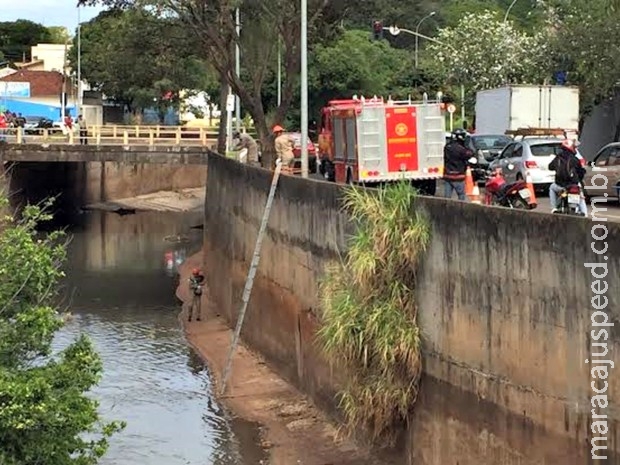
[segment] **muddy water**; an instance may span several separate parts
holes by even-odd
[[[57,343],[59,347],[83,332],[90,335],[102,356],[105,370],[103,380],[93,394],[101,401],[101,410],[106,418],[126,421],[128,425],[125,431],[113,439],[109,452],[102,464],[117,465],[240,465],[259,464],[264,457],[257,445],[259,432],[256,426],[232,419],[214,400],[209,372],[193,352],[188,349],[178,322],[179,303],[174,296],[176,280],[175,268],[183,259],[199,249],[202,231],[190,227],[200,223],[200,214],[145,213],[123,216],[114,213],[92,212],[83,215],[80,227],[73,228],[67,267],[68,277],[65,284],[66,304],[73,316],[58,338]]]

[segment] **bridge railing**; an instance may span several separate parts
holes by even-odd
[[[114,145],[125,146],[136,145],[145,146],[190,145],[211,147],[217,142],[218,130],[213,128],[194,128],[183,126],[153,126],[104,125],[100,126],[88,126],[86,131],[81,133],[76,127],[69,131],[60,128],[36,129],[13,128],[0,130],[0,141],[15,144],[51,144],[78,145],[82,144],[91,145]]]

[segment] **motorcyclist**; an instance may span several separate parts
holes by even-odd
[[[561,144],[560,151],[549,165],[548,169],[555,172],[555,182],[550,186],[549,195],[552,213],[557,212],[558,206],[557,199],[562,190],[572,185],[579,185],[583,193],[583,180],[586,171],[581,165],[580,161],[577,157],[577,145],[573,140],[565,139]],[[579,210],[585,217],[587,214],[587,207],[584,195],[580,196]]]
[[[247,149],[247,161],[250,165],[255,166],[260,166],[258,152],[258,145],[254,138],[246,132],[242,133],[236,130],[233,134],[233,139],[237,141],[233,150],[238,150]]]
[[[451,135],[451,139],[446,145],[444,149],[444,168],[445,198],[451,198],[454,191],[456,192],[459,200],[463,201],[467,201],[465,190],[465,181],[468,164],[468,160],[474,155],[472,151],[465,146],[465,141],[468,133],[463,129],[455,129]]]

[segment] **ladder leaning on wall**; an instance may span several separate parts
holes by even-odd
[[[221,394],[225,393],[229,376],[232,368],[232,359],[239,341],[240,335],[252,290],[256,273],[260,260],[260,254],[263,240],[266,230],[278,183],[282,168],[281,160],[278,160],[273,176],[271,186],[256,241],[254,252],[246,280],[242,298],[242,302],[234,334],[233,335],[222,378],[221,390]]]

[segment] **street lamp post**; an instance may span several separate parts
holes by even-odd
[[[307,64],[307,0],[301,0],[301,165],[302,177],[307,178],[309,174],[308,151],[308,87]]]
[[[415,65],[416,69],[418,68],[419,64],[419,37],[420,37],[419,33],[419,29],[421,25],[426,19],[430,18],[436,14],[436,13],[437,12],[433,11],[421,19],[417,24],[415,32],[416,32],[415,37]]]
[[[456,52],[452,47],[436,39],[419,33],[419,32],[406,29],[402,29],[395,26],[391,26],[382,28],[389,31],[391,35],[396,36],[402,32],[412,35],[416,36],[416,38],[423,38],[427,40],[449,48]],[[461,84],[460,88],[461,92],[461,113],[463,121],[465,117],[465,92],[464,85]]]
[[[240,49],[239,45],[240,35],[240,11],[238,7],[236,10],[236,29],[237,39],[235,51],[235,69],[236,75],[239,80],[240,77]],[[235,99],[235,108],[236,130],[240,131],[241,126],[241,122],[240,101],[238,94]]]

